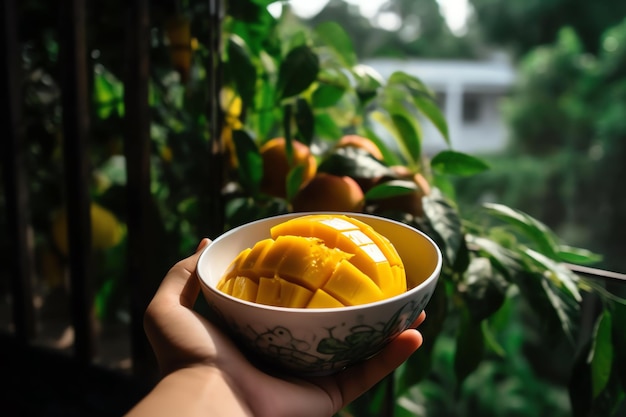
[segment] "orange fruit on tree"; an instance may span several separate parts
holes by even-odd
[[[345,135],[337,142],[336,147],[346,147],[350,146],[363,149],[369,153],[375,158],[379,160],[383,160],[383,156],[382,153],[378,147],[373,141],[368,138],[358,135],[353,134],[351,135]]]
[[[303,174],[301,186],[302,188],[315,176],[317,169],[317,163],[315,158],[310,149],[307,145],[292,139],[293,152],[291,162],[287,156],[286,143],[285,138],[280,137],[269,140],[261,146],[260,151],[263,163],[263,175],[260,187],[262,192],[277,197],[286,198],[287,194],[286,184],[288,175],[291,170],[297,166],[303,166]]]
[[[292,202],[293,210],[297,212],[321,211],[361,212],[364,206],[364,194],[358,183],[352,178],[348,176],[340,176],[319,172],[314,177],[308,184],[297,193]]]

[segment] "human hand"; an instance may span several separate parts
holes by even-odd
[[[270,375],[252,365],[224,333],[194,310],[193,306],[200,292],[200,286],[195,271],[197,260],[201,251],[211,242],[203,238],[195,254],[179,262],[169,271],[147,309],[144,322],[146,333],[155,353],[162,372],[178,382],[169,383],[170,392],[178,392],[180,396],[188,394],[190,382],[212,381],[212,389],[203,391],[185,402],[175,399],[178,415],[186,415],[179,407],[182,402],[189,411],[193,408],[206,414],[208,406],[216,413],[222,412],[226,415],[283,416],[331,416],[354,400],[390,373],[410,356],[422,344],[422,336],[416,329],[405,330],[381,352],[373,358],[332,376],[302,379]],[[162,392],[157,410],[165,413],[168,395]],[[414,322],[415,327],[425,319],[425,312]]]

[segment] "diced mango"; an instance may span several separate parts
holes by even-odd
[[[339,264],[323,288],[323,290],[346,306],[351,305],[356,305],[379,301],[386,298],[378,286],[358,269],[358,268],[349,262],[339,262]]]
[[[273,305],[280,305],[280,284],[277,279],[271,278],[263,277],[259,278],[258,291],[256,299],[256,302],[260,304]]]
[[[346,306],[323,290],[317,289],[313,295],[306,308],[332,308],[342,307]]]
[[[243,276],[237,276],[236,278],[232,279],[233,283],[232,288],[232,296],[242,299],[246,301],[255,302],[257,299],[258,286],[255,281]]]
[[[247,276],[254,275],[257,277],[260,275],[273,275],[274,270],[270,264],[265,270],[266,261],[265,259],[267,254],[274,243],[274,240],[270,238],[257,242],[240,263],[239,269],[239,273]]]
[[[322,214],[298,217],[273,227],[270,238],[259,241],[254,247],[242,251],[231,264],[218,286],[220,290],[236,297],[262,304],[296,308],[330,308],[375,302],[405,292],[407,288],[403,263],[392,244],[367,224],[343,215]]]
[[[387,297],[397,295],[406,291],[406,279],[398,280],[390,278],[394,276],[392,267],[397,266],[403,269],[403,264],[393,245],[384,237],[375,231],[372,227],[365,223],[344,215],[329,215],[308,215],[293,219],[275,226],[271,230],[271,235],[274,239],[278,236],[285,235],[292,235],[310,237],[317,237],[323,240],[326,245],[355,255],[351,262],[379,286]]]

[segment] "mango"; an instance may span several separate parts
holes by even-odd
[[[349,216],[329,214],[315,214],[294,218],[273,227],[270,231],[270,238],[259,241],[251,248],[245,249],[234,259],[217,286],[219,290],[238,298],[251,302],[288,308],[330,308],[363,304],[379,301],[402,293],[407,290],[406,278],[403,263],[391,242],[367,224]]]

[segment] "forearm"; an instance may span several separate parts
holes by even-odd
[[[180,369],[164,377],[144,399],[135,406],[126,416],[130,417],[147,416],[153,417],[164,416],[211,416],[218,417],[222,416],[235,417],[252,415],[245,402],[219,371],[211,368],[198,367]]]

